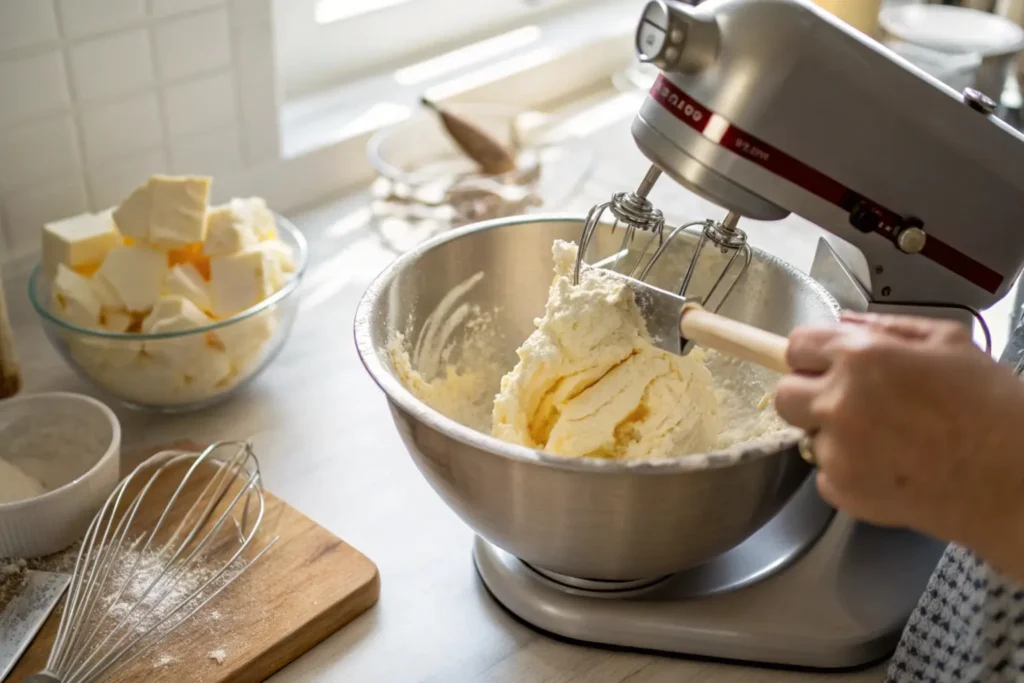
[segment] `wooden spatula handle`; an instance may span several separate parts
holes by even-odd
[[[782,373],[790,372],[785,358],[788,342],[786,338],[747,324],[736,321],[707,311],[694,303],[684,307],[680,323],[680,330],[683,337],[700,345]]]

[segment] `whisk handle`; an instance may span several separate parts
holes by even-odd
[[[680,331],[683,338],[708,348],[754,363],[781,373],[789,373],[789,367],[786,358],[788,343],[786,338],[747,324],[739,322],[705,310],[696,304],[688,304],[684,307],[680,322]]]
[[[61,679],[50,673],[44,671],[29,676],[24,683],[62,683]]]

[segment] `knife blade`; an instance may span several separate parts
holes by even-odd
[[[20,590],[8,603],[0,614],[0,681],[4,681],[33,639],[65,591],[71,579],[69,574],[29,570],[25,572],[25,580]]]

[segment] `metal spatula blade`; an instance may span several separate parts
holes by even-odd
[[[71,578],[68,574],[28,570],[25,574],[23,586],[0,613],[0,682],[6,678],[30,644],[66,589]]]
[[[786,338],[705,310],[697,303],[639,280],[611,270],[604,270],[606,274],[621,281],[629,287],[646,321],[648,332],[657,347],[674,354],[684,354],[697,344],[782,373],[790,371],[785,358],[788,342]]]

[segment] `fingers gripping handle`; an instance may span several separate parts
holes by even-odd
[[[684,307],[680,322],[680,332],[684,339],[692,341],[700,345],[782,373],[788,373],[790,369],[786,360],[786,353],[788,342],[786,338],[747,324],[736,321],[707,311],[695,304],[688,304]]]

